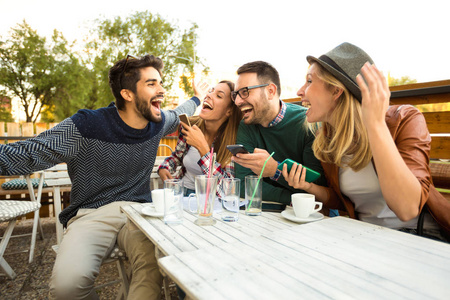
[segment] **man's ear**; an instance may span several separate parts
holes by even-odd
[[[133,94],[130,90],[126,89],[122,89],[120,93],[124,100],[127,101],[132,101],[134,98],[134,92]]]
[[[333,93],[333,100],[335,100],[339,99],[343,92],[343,89],[338,87],[335,87]]]
[[[277,86],[275,84],[271,83],[271,85],[270,83],[268,87],[267,85],[268,97],[269,101],[270,100],[274,98],[277,94]]]

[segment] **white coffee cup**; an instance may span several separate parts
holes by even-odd
[[[164,211],[164,189],[156,189],[151,191],[152,199],[155,209],[155,211],[159,213],[163,213]]]
[[[321,202],[316,202],[315,200],[315,196],[311,194],[303,193],[296,193],[291,195],[291,199],[293,208],[294,210],[295,216],[299,218],[305,218],[309,217],[312,213],[317,212],[322,209],[323,203]]]

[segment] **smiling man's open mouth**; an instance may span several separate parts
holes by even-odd
[[[161,108],[162,99],[163,98],[159,97],[155,99],[154,98],[151,102],[151,105],[158,110],[162,109]]]
[[[240,108],[242,113],[243,113],[244,117],[245,116],[254,109],[250,106],[245,106]]]

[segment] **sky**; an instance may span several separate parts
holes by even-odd
[[[216,1],[190,0],[164,0],[156,1],[130,0],[126,1],[108,0],[84,0],[72,1],[50,0],[0,0],[0,36],[6,37],[10,29],[24,20],[42,36],[50,36],[54,29],[59,30],[70,41],[86,36],[93,21],[98,18],[125,17],[137,11],[148,11],[159,14],[168,21],[186,29],[194,22],[199,26],[197,55],[204,58],[216,78],[235,80],[237,68],[248,61],[263,60],[269,62],[279,71],[282,85],[282,98],[292,98],[303,83],[308,65],[305,59],[307,55],[320,56],[343,42],[350,42],[365,50],[383,72],[397,78],[407,76],[420,82],[450,79],[450,40],[449,36],[450,22],[447,0],[379,0],[375,1],[359,0],[317,0],[313,1],[291,0],[260,0],[256,1],[236,0]]]

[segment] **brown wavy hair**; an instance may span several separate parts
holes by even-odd
[[[334,122],[334,128],[331,124],[324,122],[318,127],[314,128],[314,124],[308,124],[316,136],[312,147],[315,155],[321,161],[334,164],[340,167],[346,166],[350,167],[355,171],[359,171],[369,163],[372,158],[372,154],[366,129],[362,121],[361,104],[348,90],[343,84],[317,63],[318,68],[318,77],[323,80],[329,89],[333,89],[337,87],[344,90],[337,102],[336,107],[331,113],[331,118]]]
[[[240,122],[242,118],[242,113],[240,109],[233,103],[230,96],[229,101],[232,109],[230,116],[221,126],[218,131],[216,138],[214,142],[214,150],[216,154],[216,161],[224,167],[226,165],[230,163],[232,155],[230,151],[229,152],[225,146],[235,144],[236,140],[237,132]],[[193,116],[189,118],[191,125],[197,125],[203,133],[205,131],[205,127],[204,120],[197,116]],[[230,89],[230,95],[233,90],[234,92],[234,83],[227,80],[223,80],[218,83],[226,83]]]

